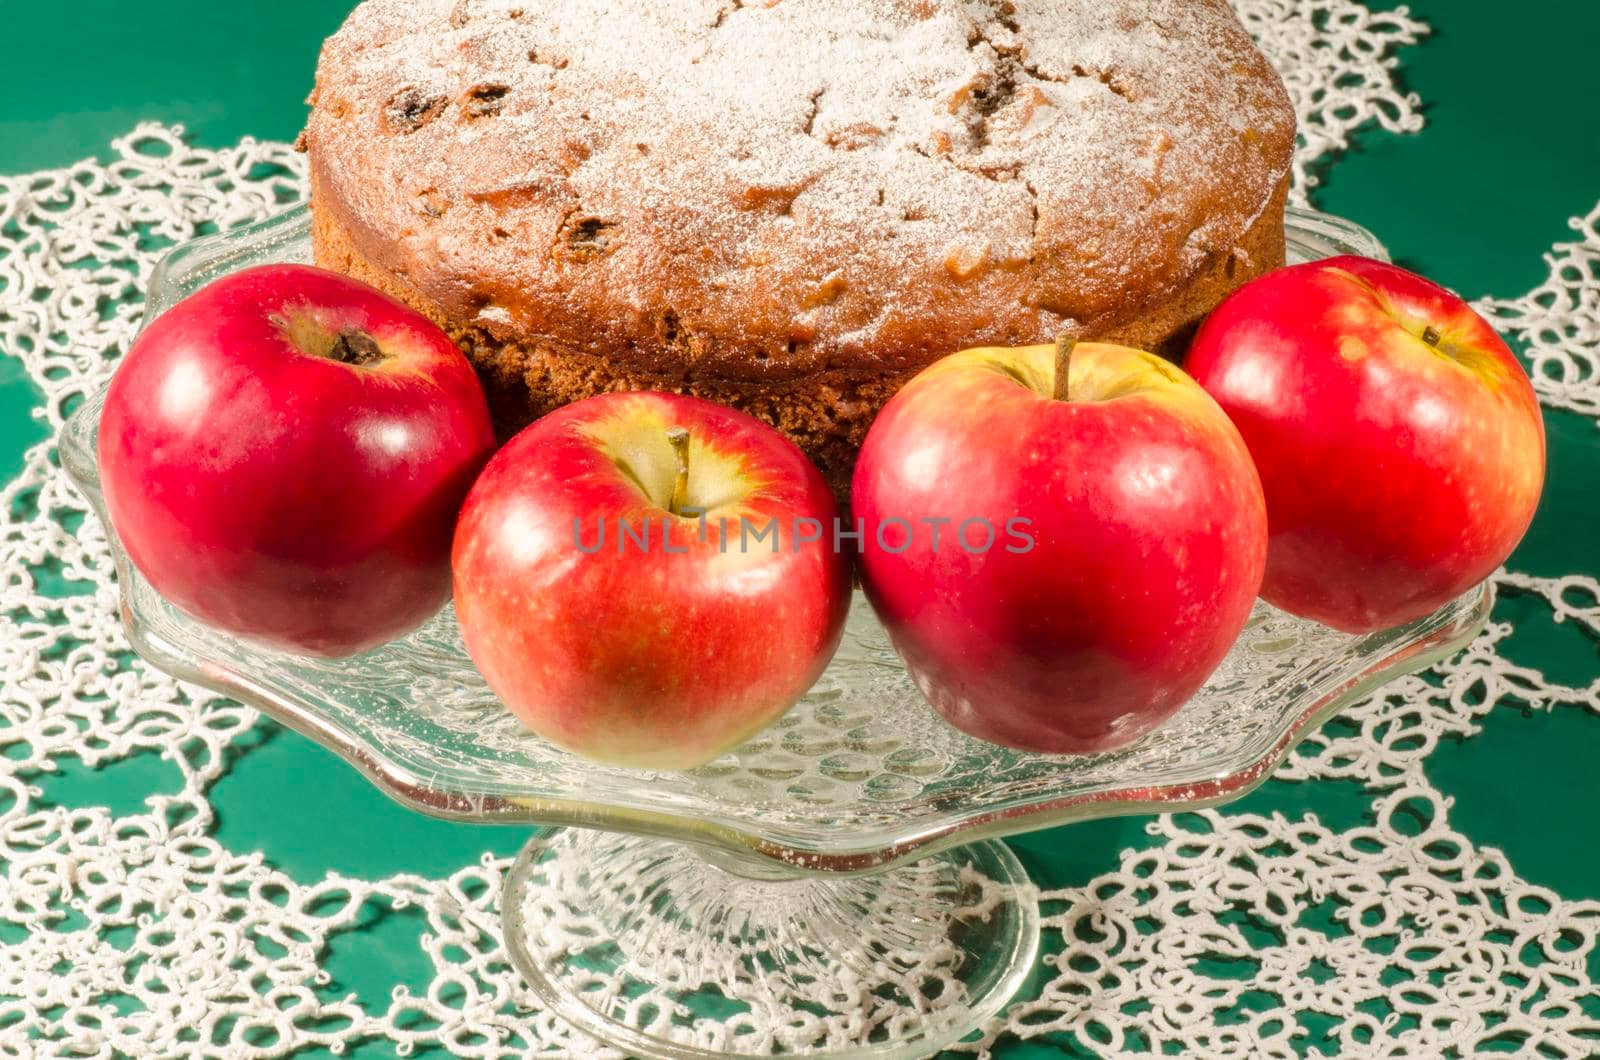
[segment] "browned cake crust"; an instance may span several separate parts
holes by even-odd
[[[904,379],[940,355],[966,346],[1046,341],[1062,331],[1172,352],[1196,321],[1235,286],[1283,261],[1282,218],[1295,119],[1281,83],[1222,0],[759,0],[609,0],[366,0],[324,48],[308,128],[316,261],[369,281],[427,312],[459,342],[483,374],[502,429],[511,429],[560,404],[606,390],[650,388],[688,391],[749,410],[787,431],[841,484],[872,415]]]

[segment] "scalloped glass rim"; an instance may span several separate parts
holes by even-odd
[[[94,449],[103,393],[88,400],[67,422],[59,442],[62,464],[107,526],[119,579],[122,618],[135,651],[164,671],[246,702],[340,755],[397,801],[432,816],[469,821],[592,827],[666,837],[719,851],[725,864],[754,872],[868,872],[960,843],[1095,817],[1211,806],[1242,795],[1261,782],[1295,743],[1337,711],[1396,675],[1422,668],[1465,645],[1485,623],[1493,597],[1487,584],[1408,626],[1362,637],[1347,636],[1259,604],[1243,637],[1208,686],[1163,727],[1127,748],[1092,756],[1048,756],[1011,751],[968,738],[945,725],[913,690],[869,609],[858,594],[841,651],[810,697],[736,752],[688,773],[649,773],[596,765],[559,751],[524,730],[496,703],[466,658],[449,608],[413,635],[346,661],[308,660],[241,642],[177,612],[131,569],[104,516]],[[219,275],[256,263],[310,260],[309,211],[302,206],[262,222],[175,248],[151,274],[146,320]],[[1387,259],[1383,246],[1364,229],[1329,215],[1291,209],[1286,219],[1290,261],[1353,253]]]

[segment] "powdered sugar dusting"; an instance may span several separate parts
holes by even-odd
[[[1186,281],[1212,253],[1227,253],[1272,196],[1288,167],[1294,121],[1281,87],[1223,0],[606,0],[366,0],[324,50],[308,141],[324,196],[336,197],[364,251],[454,312],[478,312],[487,326],[531,329],[561,342],[651,344],[669,311],[679,356],[715,364],[756,355],[774,372],[801,372],[851,357],[901,362],[966,341],[1015,341],[1115,322]]]

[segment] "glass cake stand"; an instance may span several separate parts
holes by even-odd
[[[742,1055],[919,1057],[958,1040],[1005,1006],[1035,961],[1039,934],[1038,909],[1022,868],[998,836],[1097,817],[1213,806],[1251,791],[1304,735],[1382,682],[1451,654],[1483,627],[1492,601],[1486,585],[1421,620],[1371,636],[1348,636],[1259,604],[1233,651],[1202,691],[1162,728],[1116,752],[1080,756],[1021,753],[972,739],[945,725],[917,693],[866,603],[857,595],[838,657],[798,707],[735,751],[691,772],[654,773],[602,766],[569,755],[528,732],[497,702],[469,661],[448,608],[415,634],[346,661],[312,660],[249,645],[188,618],[155,594],[110,535],[119,577],[122,619],[140,655],[173,675],[233,696],[336,752],[397,801],[438,818],[541,826],[512,866],[501,900],[507,954],[545,1005],[575,1026],[631,1054],[655,1057]],[[152,273],[146,319],[217,276],[256,263],[310,260],[308,212],[303,207],[253,226],[179,247]],[[1327,215],[1291,210],[1287,221],[1291,261],[1351,252],[1384,258],[1384,248],[1365,230]],[[104,519],[94,454],[103,395],[88,400],[63,429],[61,463]]]

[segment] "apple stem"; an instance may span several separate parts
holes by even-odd
[[[375,339],[367,332],[354,328],[344,328],[337,333],[327,355],[332,359],[347,364],[359,366],[383,360],[386,356],[379,347]]]
[[[672,515],[682,515],[688,501],[689,466],[688,462],[689,446],[689,432],[681,426],[675,426],[668,429],[666,433],[677,460],[677,467],[669,507]]]
[[[1078,340],[1070,335],[1064,334],[1057,337],[1055,345],[1055,371],[1053,385],[1053,396],[1056,400],[1065,401],[1071,400],[1069,382],[1071,356]]]
[[[1425,343],[1431,346],[1437,346],[1441,339],[1441,335],[1439,331],[1430,325],[1425,327],[1422,334],[1422,338]]]

